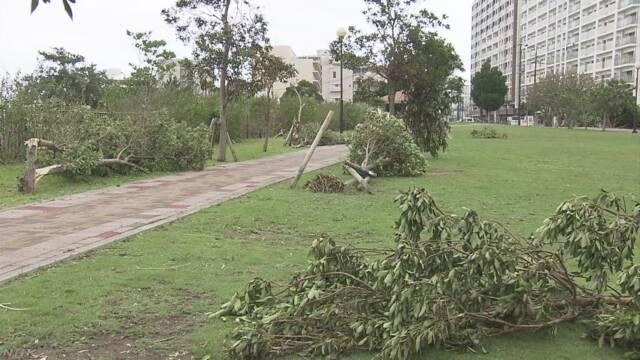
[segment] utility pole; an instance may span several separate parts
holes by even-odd
[[[640,84],[640,63],[636,65],[636,75],[635,88],[636,92],[635,101],[636,108],[635,115],[633,119],[633,128],[632,133],[638,133],[637,126],[638,117],[640,117],[640,109],[638,106],[639,102]]]
[[[522,67],[523,47],[522,40],[520,40],[519,59],[518,70],[519,68],[518,93],[518,110],[519,108],[518,115],[518,126],[521,126],[521,124],[520,107],[522,103],[521,99],[522,99]]]
[[[534,86],[537,82],[537,73],[538,57],[538,53],[537,44],[536,47],[534,63]]]

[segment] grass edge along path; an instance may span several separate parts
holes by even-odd
[[[44,201],[76,193],[124,184],[132,181],[151,178],[171,174],[166,172],[155,172],[147,174],[140,173],[120,174],[114,174],[110,176],[93,176],[87,179],[75,179],[58,175],[48,176],[41,180],[34,194],[25,194],[17,191],[17,178],[23,174],[25,166],[21,163],[16,164],[0,165],[0,209],[36,202]],[[252,160],[299,150],[295,148],[282,146],[279,140],[275,138],[267,152],[262,152],[263,139],[250,139],[234,144],[240,161]],[[215,161],[209,160],[205,166],[215,166]]]

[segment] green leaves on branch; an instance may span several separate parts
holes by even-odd
[[[401,120],[388,114],[372,110],[367,113],[366,120],[362,123],[357,125],[349,142],[350,154],[350,161],[360,164],[364,162],[368,164],[377,163],[376,173],[383,176],[414,176],[422,174],[426,170],[427,162],[420,149],[415,143],[413,138]]]
[[[294,274],[286,287],[279,292],[274,292],[270,283],[258,278],[251,282],[245,291],[237,293],[216,315],[235,315],[243,325],[235,329],[226,343],[228,354],[234,359],[262,359],[288,354],[315,356],[333,356],[356,351],[372,351],[380,359],[409,359],[426,353],[432,348],[483,350],[481,343],[485,337],[517,331],[552,329],[563,322],[579,319],[588,320],[590,335],[604,344],[629,347],[631,356],[640,356],[640,309],[639,305],[640,273],[638,266],[633,264],[633,248],[640,226],[640,204],[626,209],[625,200],[605,192],[593,200],[581,198],[563,203],[540,230],[540,238],[521,239],[499,223],[482,220],[474,210],[467,210],[461,215],[445,214],[425,190],[413,188],[396,198],[401,213],[396,225],[396,249],[362,249],[340,246],[330,239],[322,238],[313,242],[310,255],[312,259],[305,271]],[[598,274],[605,268],[620,275],[617,291],[602,286],[602,278]],[[566,263],[576,258],[580,263],[578,272],[568,272]],[[587,242],[573,233],[589,234]],[[608,259],[592,251],[600,247]]]

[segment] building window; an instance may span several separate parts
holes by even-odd
[[[333,79],[336,79],[337,78],[337,74],[336,71],[333,71]]]

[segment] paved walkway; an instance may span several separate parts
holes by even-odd
[[[79,254],[175,220],[210,206],[294,176],[305,155],[306,150],[262,159],[214,166],[199,172],[189,172],[133,182],[125,185],[77,194],[51,201],[0,210],[0,283],[24,273]],[[329,146],[318,148],[307,168],[309,172],[341,161],[346,157],[347,149],[343,146]]]

